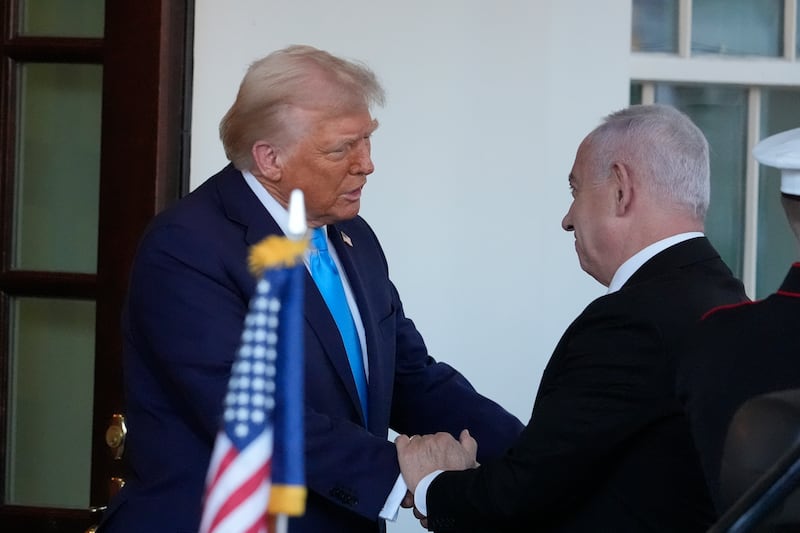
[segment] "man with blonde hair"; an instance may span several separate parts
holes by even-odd
[[[100,531],[112,533],[195,532],[200,521],[204,481],[216,433],[220,427],[223,398],[256,279],[247,270],[247,248],[269,235],[288,234],[288,204],[292,190],[303,190],[308,224],[314,234],[304,301],[305,391],[305,459],[308,496],[305,514],[288,522],[291,533],[377,533],[385,530],[384,518],[393,518],[405,494],[394,445],[387,438],[390,426],[399,432],[426,433],[470,428],[483,442],[484,459],[500,454],[521,430],[521,423],[497,404],[478,394],[459,372],[431,357],[414,323],[406,316],[378,239],[359,212],[363,187],[374,168],[371,156],[371,137],[377,126],[370,107],[383,103],[384,93],[374,74],[365,66],[308,46],[291,46],[255,62],[244,77],[236,100],[221,122],[220,133],[230,164],[158,217],[149,225],[136,257],[124,317],[124,372],[129,433],[125,451],[132,470],[126,484],[107,512]],[[337,281],[341,306],[332,305],[313,271],[327,249],[325,264]]]

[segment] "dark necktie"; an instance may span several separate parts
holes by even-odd
[[[311,241],[314,248],[310,255],[310,271],[337,325],[345,347],[359,397],[365,422],[367,418],[367,384],[360,342],[353,318],[346,297],[340,276],[332,257],[329,252],[324,228],[315,228],[312,233]]]

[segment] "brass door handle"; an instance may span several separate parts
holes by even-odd
[[[98,507],[90,507],[89,510],[93,515],[104,512],[107,507],[105,506],[100,506]],[[94,524],[85,530],[84,533],[96,533],[96,532],[100,524]]]
[[[111,451],[113,459],[117,460],[121,459],[124,451],[125,441],[127,433],[127,429],[125,421],[125,418],[122,414],[116,413],[112,415],[111,420],[105,434],[105,440]]]

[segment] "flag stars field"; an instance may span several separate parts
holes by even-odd
[[[275,404],[274,393],[276,388],[274,380],[276,373],[274,362],[277,356],[277,336],[274,331],[278,324],[278,315],[281,307],[279,298],[262,296],[253,299],[250,312],[246,318],[238,360],[234,363],[224,414],[225,422],[234,425],[233,432],[237,438],[246,439],[252,434],[259,431],[266,421]],[[267,291],[271,288],[269,283],[263,279],[258,290]]]
[[[208,469],[200,529],[200,533],[228,533],[232,532],[275,533],[266,520],[268,512],[278,517],[278,531],[285,531],[288,516],[299,516],[304,512],[305,500],[302,415],[303,403],[303,380],[302,308],[305,267],[301,260],[307,244],[287,246],[287,238],[268,239],[257,246],[285,249],[293,254],[270,264],[250,263],[255,275],[261,276],[250,302],[224,401],[222,426],[217,436]],[[278,257],[270,251],[267,257]],[[256,253],[251,249],[251,259]]]

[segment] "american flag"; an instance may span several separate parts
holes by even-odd
[[[268,533],[268,513],[297,516],[304,513],[305,499],[303,418],[303,318],[302,307],[305,266],[300,262],[294,266],[266,269],[250,302],[224,405],[224,424],[216,439],[206,480],[206,491],[200,528],[200,533]]]

